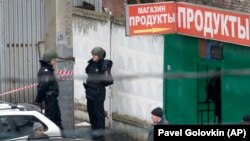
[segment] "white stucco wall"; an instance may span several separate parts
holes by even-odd
[[[112,111],[122,115],[128,115],[150,121],[150,111],[157,106],[162,106],[163,102],[163,79],[158,77],[154,78],[150,77],[136,78],[127,79],[126,76],[137,75],[157,74],[158,75],[163,73],[164,36],[160,35],[137,36],[131,37],[125,36],[125,26],[116,24],[113,24],[112,28],[112,32],[110,32],[110,28],[109,21],[98,20],[82,16],[73,16],[73,53],[76,60],[74,67],[74,74],[76,78],[82,77],[79,79],[75,79],[74,84],[74,89],[75,101],[86,104],[85,93],[82,84],[85,79],[86,75],[84,70],[87,64],[87,62],[91,57],[91,49],[95,46],[100,46],[104,47],[107,53],[107,58],[111,58],[113,62],[112,74],[113,74],[115,81],[113,85],[107,89],[107,95],[105,103],[105,108],[108,112],[110,108],[110,101],[109,96],[112,95]]]

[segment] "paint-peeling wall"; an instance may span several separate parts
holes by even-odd
[[[157,106],[162,106],[163,100],[163,78],[157,77],[163,73],[163,64],[164,42],[163,35],[138,36],[132,37],[125,36],[125,21],[121,20],[112,22],[110,15],[98,14],[85,10],[75,8],[73,11],[73,51],[75,59],[74,72],[75,77],[74,88],[75,102],[86,104],[84,89],[82,84],[86,77],[85,70],[87,62],[91,57],[90,52],[94,46],[100,46],[104,47],[107,53],[107,58],[112,60],[114,64],[113,66],[112,73],[115,79],[114,84],[108,88],[105,104],[105,110],[112,110],[113,113],[117,113],[120,115],[127,115],[144,120],[150,121],[150,111]],[[130,76],[134,75],[144,76],[137,78],[138,77],[129,78],[123,76]],[[158,76],[151,77],[154,74]],[[112,100],[110,101],[111,96],[112,96]]]

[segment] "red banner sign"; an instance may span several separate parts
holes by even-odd
[[[173,2],[161,2],[159,3],[138,4],[132,5],[128,5],[126,9],[126,35],[130,36],[131,35],[141,35],[154,34],[158,34],[175,33],[175,23],[176,19],[175,18],[175,3]]]
[[[250,46],[250,30],[249,15],[230,11],[223,10],[190,4],[182,2],[178,2],[176,6],[177,6],[177,33],[186,35],[215,40],[237,44],[246,46]]]
[[[137,35],[158,34],[177,33],[185,35],[208,39],[215,40],[237,44],[246,46],[250,47],[250,15],[245,13],[236,12],[215,8],[181,2],[163,2],[161,3],[139,4],[127,6],[126,13],[126,35]]]

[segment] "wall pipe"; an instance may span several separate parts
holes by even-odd
[[[113,87],[109,86],[110,92],[109,96],[108,94],[109,100],[109,106],[108,115],[109,123],[109,127],[112,127],[112,120],[113,120],[112,116],[113,102],[112,103],[113,97],[112,92],[112,88]],[[112,28],[114,17],[115,16],[110,15],[109,21],[110,27],[109,31],[110,35],[109,40],[110,56],[110,61],[111,59],[111,58],[112,54],[111,56],[112,50],[111,52],[112,48]],[[108,13],[111,14],[113,13]]]

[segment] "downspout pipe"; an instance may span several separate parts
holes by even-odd
[[[109,85],[110,93],[108,96],[109,98],[109,106],[108,115],[109,123],[109,127],[112,127],[112,122],[113,118],[112,118],[113,102],[112,88],[112,84],[110,87]],[[110,56],[111,61],[112,60],[111,56],[112,58],[111,52],[112,54],[112,30],[114,18],[114,16],[110,15],[113,13],[108,13],[110,14],[109,23],[110,26],[109,31],[110,35],[109,40]]]

